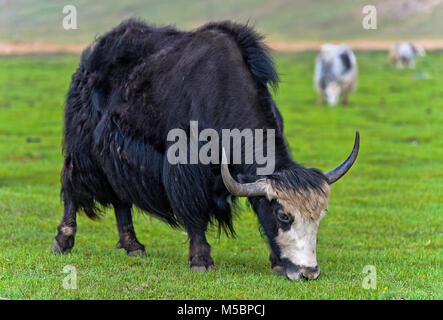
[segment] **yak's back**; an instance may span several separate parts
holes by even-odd
[[[214,30],[230,36],[237,44],[249,69],[253,75],[258,84],[265,86],[268,84],[275,88],[277,87],[279,79],[272,59],[269,53],[269,49],[263,42],[263,36],[254,31],[251,26],[234,23],[230,21],[224,21],[222,22],[212,22],[198,29],[196,32],[203,32],[207,30]]]
[[[262,41],[263,37],[247,25],[239,24],[228,21],[209,23],[191,32],[183,32],[169,26],[165,27],[151,26],[137,19],[130,19],[123,22],[112,30],[95,40],[89,47],[85,49],[82,55],[81,67],[91,73],[99,72],[100,78],[112,76],[113,74],[122,76],[125,71],[135,66],[148,57],[158,54],[163,51],[178,51],[184,47],[195,37],[207,31],[212,31],[224,34],[232,38],[238,46],[248,68],[259,85],[264,86],[268,84],[275,88],[278,83],[278,76],[268,50]]]
[[[143,22],[136,19],[130,19],[123,22],[109,32],[99,37],[88,47],[83,51],[81,62],[81,67],[91,73],[95,73],[100,72],[101,76],[109,75],[113,73],[121,75],[120,69],[129,69],[140,63],[141,60],[161,50],[165,47],[172,44],[179,39],[183,39],[187,33],[181,32],[171,27],[165,27],[161,28],[147,25]]]

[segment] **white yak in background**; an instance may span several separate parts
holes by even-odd
[[[398,67],[404,67],[415,68],[415,56],[425,56],[426,54],[424,48],[418,45],[407,42],[402,42],[400,43],[395,43],[391,46],[389,54],[390,59],[391,63],[395,64]]]
[[[318,94],[318,102],[323,103],[324,98],[330,106],[335,106],[338,102],[340,97],[342,97],[342,103],[347,105],[348,99],[348,94],[353,91],[356,85],[358,72],[355,55],[349,47],[343,44],[336,45],[332,44],[325,44],[321,46],[320,52],[316,60],[314,79],[314,83]]]

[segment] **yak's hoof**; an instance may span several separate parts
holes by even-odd
[[[196,272],[203,273],[209,271],[214,271],[214,266],[213,264],[211,265],[207,266],[209,267],[203,266],[193,266],[192,265],[191,270]]]
[[[191,259],[190,266],[192,271],[200,272],[200,273],[208,271],[214,271],[214,262],[211,256],[195,256]]]
[[[126,252],[128,256],[133,257],[146,257],[147,255],[145,250],[144,248],[142,249],[138,249],[130,251],[128,251]]]
[[[126,252],[128,256],[146,256],[145,247],[136,239],[121,239],[117,242],[116,247],[116,249],[125,249]]]
[[[62,247],[57,240],[58,239],[54,239],[52,248],[55,255],[56,254],[69,254],[72,248],[72,246],[70,247]]]

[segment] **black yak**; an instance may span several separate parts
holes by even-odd
[[[274,271],[286,275],[289,279],[317,278],[320,272],[316,259],[316,235],[319,222],[327,208],[330,184],[336,181],[351,167],[357,156],[359,142],[358,135],[351,155],[337,168],[324,174],[319,169],[307,169],[292,160],[283,136],[283,121],[267,86],[277,86],[278,78],[271,59],[261,37],[248,26],[228,22],[210,23],[191,32],[182,32],[170,27],[159,28],[131,19],[99,38],[83,52],[81,62],[72,79],[66,102],[63,150],[65,157],[62,172],[62,196],[64,204],[64,214],[53,244],[54,253],[69,253],[73,247],[76,230],[76,213],[83,210],[89,218],[96,218],[100,213],[100,206],[114,206],[119,236],[117,248],[124,248],[129,255],[145,254],[145,248],[137,239],[132,222],[131,209],[136,207],[165,221],[173,226],[183,226],[189,235],[189,258],[191,269],[199,271],[212,270],[214,265],[205,233],[209,224],[215,224],[230,234],[234,234],[232,222],[235,197],[248,197],[271,248],[270,260]],[[275,171],[267,176],[257,175],[257,163],[227,165],[226,161],[203,164],[171,164],[166,155],[172,143],[166,138],[172,129],[189,130],[191,121],[198,121],[200,128],[210,128],[218,132],[227,129],[272,129],[275,134],[274,145]]]

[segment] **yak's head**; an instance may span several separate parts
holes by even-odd
[[[329,106],[334,106],[338,103],[341,92],[341,88],[340,84],[336,81],[330,81],[326,86],[323,92],[324,97],[326,100]]]
[[[353,151],[344,162],[336,168],[324,174],[318,169],[307,169],[297,165],[294,168],[279,172],[250,183],[239,183],[230,175],[224,153],[221,173],[225,184],[230,193],[235,196],[249,197],[258,216],[259,221],[270,244],[273,253],[276,257],[277,263],[273,263],[274,272],[285,274],[290,280],[309,279],[316,279],[321,272],[316,258],[316,251],[317,233],[320,221],[324,216],[328,206],[330,185],[339,179],[350,169],[357,157],[359,146],[359,135],[357,131]]]

